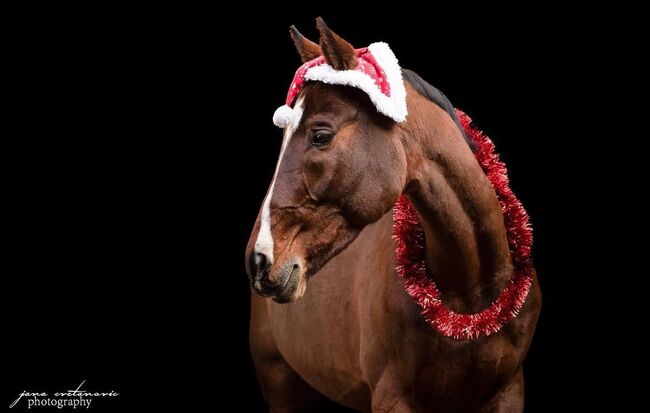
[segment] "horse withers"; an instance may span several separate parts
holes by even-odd
[[[393,412],[510,412],[523,410],[524,392],[522,365],[533,336],[541,304],[541,293],[531,264],[527,293],[508,319],[496,312],[500,325],[484,334],[446,335],[431,325],[438,313],[423,314],[422,302],[416,302],[397,270],[393,209],[402,195],[413,205],[421,226],[423,265],[434,280],[445,307],[458,319],[489,308],[500,311],[499,295],[513,283],[512,274],[517,268],[497,192],[479,163],[451,105],[443,95],[412,72],[391,67],[391,60],[382,55],[385,44],[358,50],[329,29],[322,19],[317,19],[321,45],[308,41],[292,26],[291,35],[304,65],[291,86],[288,112],[275,119],[285,130],[277,167],[253,229],[246,251],[246,265],[252,287],[250,337],[252,356],[266,402],[272,412],[312,411],[324,397],[360,411]]]

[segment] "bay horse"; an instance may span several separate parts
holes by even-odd
[[[541,293],[532,264],[528,294],[506,324],[487,333],[455,338],[432,327],[398,275],[393,211],[397,202],[404,198],[412,205],[421,225],[425,268],[439,289],[444,305],[456,314],[477,313],[490,306],[512,280],[513,260],[499,197],[480,164],[451,104],[439,91],[412,72],[402,69],[397,89],[403,85],[406,116],[387,116],[375,98],[357,87],[304,78],[291,115],[287,120],[278,164],[246,247],[246,267],[254,293],[251,298],[250,346],[258,378],[271,412],[313,411],[324,396],[347,407],[366,412],[521,412],[524,404],[523,362],[531,342],[541,305]],[[320,45],[308,40],[292,26],[290,33],[304,65],[324,65],[335,76],[359,69],[362,52],[336,34],[319,18]]]

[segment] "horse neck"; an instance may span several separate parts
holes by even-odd
[[[409,95],[409,117],[404,127],[403,141],[408,161],[408,177],[405,192],[418,212],[426,236],[426,262],[430,273],[438,285],[445,301],[453,310],[464,312],[474,312],[482,309],[495,298],[506,283],[512,269],[502,212],[494,190],[464,139],[461,132],[450,116],[436,105],[419,95],[411,89]]]

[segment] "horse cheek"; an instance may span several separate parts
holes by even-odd
[[[335,174],[333,172],[333,167],[328,159],[312,157],[308,157],[305,162],[303,169],[303,180],[305,187],[308,192],[311,199],[317,201],[321,201],[327,198],[328,187],[330,189],[332,180]]]

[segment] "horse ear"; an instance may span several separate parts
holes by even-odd
[[[290,28],[290,34],[296,48],[300,56],[303,63],[305,63],[318,57],[322,54],[321,49],[319,45],[311,41],[303,36],[293,24]]]
[[[352,45],[333,32],[327,25],[321,17],[317,17],[317,27],[320,33],[320,46],[323,52],[326,62],[336,70],[347,70],[354,69],[357,65],[356,55]]]

